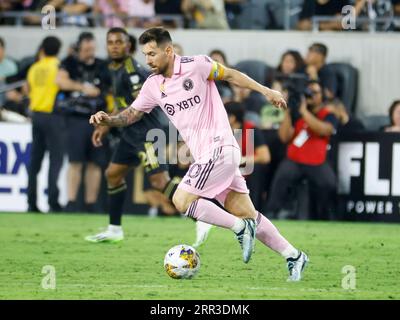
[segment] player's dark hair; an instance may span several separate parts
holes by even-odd
[[[389,113],[390,121],[391,125],[394,125],[393,117],[395,110],[397,106],[398,105],[400,104],[400,100],[394,100],[389,109]]]
[[[107,33],[107,38],[109,34],[121,33],[125,35],[127,40],[129,40],[129,35],[127,31],[123,28],[119,27],[112,27],[114,28],[110,28]]]
[[[0,45],[3,49],[5,47],[5,43],[4,39],[0,37]]]
[[[327,46],[321,43],[313,43],[309,48],[309,50],[317,52],[321,54],[325,57],[327,57],[328,53],[328,49]]]
[[[168,31],[162,27],[155,27],[147,30],[139,37],[139,41],[140,45],[143,45],[148,43],[154,41],[156,42],[158,47],[167,43],[172,43],[172,39]]]
[[[235,116],[237,122],[238,121],[239,123],[243,123],[244,119],[244,113],[245,113],[243,104],[238,102],[236,102],[230,101],[232,102],[228,102],[225,104],[225,108],[227,112],[228,116],[231,115]]]
[[[60,40],[59,39],[59,38],[53,36],[49,36],[45,38],[44,38],[42,42],[41,47],[42,48],[45,55],[48,56],[57,56],[62,45]]]
[[[137,48],[137,40],[135,36],[131,34],[128,34],[128,36],[130,44],[130,48],[129,50],[130,54],[134,54],[136,52]]]
[[[83,32],[79,34],[78,40],[76,46],[77,44],[77,47],[78,51],[80,47],[82,42],[85,41],[90,41],[95,40],[94,34],[91,32]]]

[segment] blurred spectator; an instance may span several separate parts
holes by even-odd
[[[356,118],[348,114],[345,105],[338,99],[336,99],[326,105],[327,109],[333,113],[339,121],[338,123],[337,132],[338,134],[366,130],[362,122]]]
[[[382,19],[381,21],[364,22],[357,23],[357,29],[367,31],[373,29],[373,30],[382,31],[396,30],[396,27],[399,27],[399,23],[393,22],[392,16],[396,16],[396,3],[400,5],[400,0],[356,0],[355,7],[356,12],[356,16],[360,16],[371,20],[376,18],[378,19]]]
[[[155,11],[157,15],[182,15],[181,4],[182,0],[155,0]],[[176,20],[168,19],[163,19],[158,23],[168,28],[174,28],[178,27]]]
[[[349,0],[304,0],[302,11],[300,15],[300,20],[298,24],[298,30],[312,30],[312,16],[318,16],[335,17],[341,16],[342,10],[343,7],[351,4]],[[323,31],[328,30],[342,30],[342,26],[341,20],[336,21],[328,22],[319,22],[319,30]]]
[[[322,87],[316,82],[311,82],[308,86],[310,95],[307,99],[303,96],[290,99],[293,104],[289,103],[289,110],[285,112],[285,117],[279,129],[279,134],[282,142],[288,143],[286,159],[283,160],[279,166],[273,180],[267,208],[269,214],[275,216],[285,203],[286,198],[291,187],[295,185],[305,178],[315,187],[317,196],[314,200],[316,207],[313,213],[315,218],[326,218],[329,213],[329,209],[333,202],[336,189],[336,179],[333,170],[327,162],[327,151],[330,137],[335,133],[338,121],[334,114],[329,111],[329,109],[323,106]]]
[[[333,71],[326,65],[326,61],[328,53],[328,48],[324,44],[320,43],[314,43],[309,47],[307,55],[305,59],[306,65],[306,72],[310,79],[311,80],[318,81],[321,85],[323,89],[323,94],[324,98],[328,99],[332,99],[336,97],[337,93],[338,87],[337,79]]]
[[[397,100],[393,102],[389,109],[390,126],[385,127],[384,130],[386,132],[400,132],[400,100]]]
[[[253,172],[249,175],[243,168],[241,173],[245,176],[252,200],[256,207],[262,207],[262,193],[264,188],[266,175],[268,167],[266,166],[271,160],[271,155],[268,146],[265,141],[262,133],[250,123],[245,121],[244,116],[245,112],[244,107],[241,103],[235,102],[229,102],[224,105],[228,115],[229,122],[239,145],[241,149],[242,156],[241,167],[254,167]]]
[[[79,37],[77,44],[77,56],[70,56],[63,60],[57,75],[57,83],[61,89],[57,97],[57,107],[66,114],[66,126],[67,151],[69,162],[67,179],[68,185],[68,203],[65,211],[74,212],[82,210],[77,205],[78,192],[81,182],[82,172],[85,168],[84,181],[84,212],[94,212],[100,186],[102,173],[101,168],[108,163],[106,145],[95,149],[91,141],[94,128],[88,121],[89,115],[101,110],[106,110],[106,94],[110,86],[110,82],[106,63],[95,56],[96,46],[95,39],[92,33],[82,32]]]
[[[184,55],[184,51],[182,46],[180,44],[176,43],[174,43],[173,46],[175,54],[180,55],[178,56],[182,56]]]
[[[188,26],[202,29],[229,29],[225,9],[225,5],[224,0],[182,0],[182,10],[187,18],[188,18],[194,22],[194,26]]]
[[[18,70],[17,65],[14,61],[6,57],[6,50],[5,41],[0,36],[0,82],[2,82],[6,77],[11,76],[16,74]]]
[[[28,116],[29,102],[27,86],[24,85],[18,88],[10,90],[5,93],[5,97],[4,108],[10,111],[15,112],[23,116]],[[27,56],[20,60],[19,65],[18,71],[15,75],[9,76],[5,78],[5,83],[12,85],[18,82],[22,82],[27,78],[27,74],[29,69],[32,65],[43,57],[43,52],[40,47],[39,47],[35,55],[31,56]]]
[[[239,25],[238,19],[240,15],[243,10],[243,4],[247,2],[247,0],[225,0],[225,7],[228,24],[229,24],[230,28],[234,29],[238,29]]]
[[[128,0],[96,0],[93,10],[94,13],[101,14],[105,16],[103,20],[103,26],[108,28],[115,27],[124,27],[125,23],[124,22],[124,18],[126,18],[127,12],[127,6]]]
[[[286,85],[293,75],[295,76],[298,75],[302,76],[305,75],[305,64],[304,60],[299,52],[295,50],[287,50],[282,56],[279,64],[276,70],[272,84],[272,88],[279,91],[283,93],[286,101],[288,96]]]
[[[63,19],[63,25],[89,26],[89,19],[84,15],[91,12],[96,0],[53,0],[49,2],[57,8],[60,8],[62,13],[69,15]]]
[[[261,123],[260,113],[262,108],[267,102],[265,98],[259,93],[246,88],[242,88],[235,85],[231,85],[233,92],[233,97],[232,101],[239,102],[243,104],[245,108],[245,114],[244,116],[245,120],[251,122],[254,126],[259,128]]]
[[[0,13],[3,11],[18,11],[23,10],[23,8],[22,1],[14,0],[1,0],[0,3]],[[10,18],[0,17],[0,24],[15,24],[15,18]]]
[[[233,100],[233,95],[234,97],[233,91],[229,83],[225,81],[215,81],[219,93],[224,103]],[[229,65],[227,61],[225,53],[221,50],[217,49],[213,49],[209,54],[209,57],[213,60],[225,66],[229,67]]]
[[[270,80],[272,89],[282,92],[286,101],[288,98],[288,87],[297,81],[305,80],[305,63],[299,52],[294,50],[288,50],[282,55],[278,66],[275,71],[271,73],[272,77]],[[260,112],[261,114],[261,127],[265,129],[277,129],[282,121],[284,116],[284,110],[278,109],[268,102],[262,108]]]
[[[58,38],[51,36],[47,36],[43,41],[40,47],[42,51],[42,58],[31,66],[29,70],[27,79],[29,88],[30,106],[32,113],[32,142],[29,167],[28,172],[28,211],[33,212],[40,212],[36,204],[37,198],[37,174],[39,173],[45,152],[49,151],[48,193],[48,203],[52,212],[58,212],[62,209],[58,201],[59,192],[57,184],[58,178],[63,160],[63,145],[62,136],[63,128],[61,116],[53,112],[56,96],[59,89],[56,83],[56,79],[59,63],[57,56],[61,46],[61,42]]]
[[[159,20],[156,19],[155,14],[156,16],[155,9],[155,4],[154,0],[128,0],[126,6],[127,4],[127,10],[129,18],[126,24],[131,27],[142,28],[148,28],[156,26],[160,24]]]
[[[17,113],[12,111],[6,110],[1,106],[0,107],[0,122],[2,121],[6,122],[19,123],[29,122],[29,119],[26,117]]]

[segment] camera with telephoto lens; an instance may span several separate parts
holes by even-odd
[[[303,97],[307,99],[312,97],[312,91],[308,88],[309,80],[308,76],[304,74],[298,73],[293,73],[295,74],[287,75],[279,74],[276,76],[276,80],[280,81],[284,90],[288,91],[288,99],[287,103],[290,113],[292,120],[295,121],[301,117],[299,110],[301,103]]]

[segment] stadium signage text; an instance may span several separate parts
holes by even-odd
[[[377,132],[372,133],[368,132],[342,136],[338,137],[336,143],[336,166],[338,177],[338,194],[339,198],[338,207],[338,212],[344,213],[344,219],[367,220],[390,221],[400,221],[400,134],[381,133]]]

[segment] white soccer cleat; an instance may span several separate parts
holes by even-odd
[[[213,225],[200,221],[196,221],[196,241],[192,246],[196,248],[202,245],[207,239],[210,231],[213,226]]]
[[[299,255],[296,259],[292,258],[288,258],[287,261],[287,265],[289,273],[289,276],[287,280],[288,281],[296,282],[301,280],[302,274],[303,271],[309,261],[308,257],[305,253],[301,251]]]
[[[243,259],[244,263],[248,263],[254,250],[255,243],[256,229],[256,224],[254,219],[246,218],[248,219],[243,219],[244,223],[244,227],[243,228],[240,232],[236,233],[236,237],[242,249]]]
[[[123,240],[124,238],[123,232],[122,230],[118,231],[111,231],[108,229],[95,235],[93,235],[85,237],[85,240],[90,242],[97,243],[103,242],[104,243],[117,243]]]

